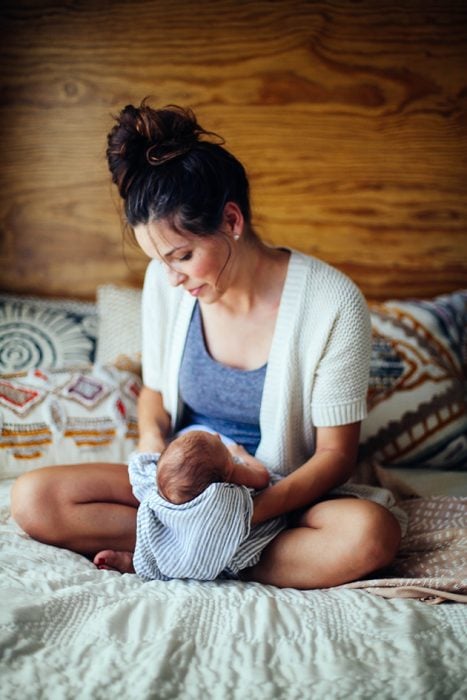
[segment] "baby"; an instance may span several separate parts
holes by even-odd
[[[140,502],[137,518],[137,540],[134,554],[107,550],[97,554],[93,562],[100,568],[113,568],[123,573],[135,572],[147,580],[157,579],[190,578],[201,580],[212,580],[218,577],[238,577],[239,571],[254,565],[259,559],[263,549],[286,525],[285,517],[279,517],[251,528],[254,489],[263,489],[270,483],[271,477],[264,465],[240,446],[210,430],[189,428],[177,436],[160,455],[148,454],[136,454],[129,462],[129,474],[134,493]]]
[[[247,452],[244,448],[225,437],[203,427],[195,426],[180,432],[161,454],[157,463],[156,484],[161,495],[169,501],[178,505],[192,500],[201,494],[210,484],[223,482],[244,483],[243,476],[248,486],[257,489],[265,488],[269,484],[270,478],[268,471],[261,462]]]

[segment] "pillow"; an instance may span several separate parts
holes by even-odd
[[[97,309],[94,303],[63,300],[47,300],[35,297],[27,297],[2,294],[0,298],[0,374],[14,373],[36,368],[53,368],[86,366],[94,361],[97,326]]]
[[[97,360],[101,365],[111,364],[119,368],[137,372],[141,371],[141,290],[109,285],[103,285],[98,288],[97,295],[97,307],[99,322],[99,337],[97,349]]]
[[[373,332],[369,395],[369,415],[362,424],[361,443],[361,459],[373,458],[387,465],[458,469],[467,466],[467,424],[465,386],[467,359],[467,291],[460,291],[430,300],[391,301],[370,306]],[[141,326],[140,313],[141,291],[107,285],[98,289],[99,339],[97,354],[100,362],[113,364],[120,367],[140,370]]]
[[[131,373],[112,368],[95,367],[77,371],[57,370],[48,371],[37,369],[17,375],[0,378],[0,478],[10,478],[37,467],[51,465],[99,461],[114,462],[125,462],[136,445],[137,435],[136,403],[141,385],[139,377]]]
[[[386,465],[430,467],[441,469],[467,468],[467,424],[466,401],[467,333],[467,291],[460,291],[430,300],[389,301],[385,303],[370,305],[373,332],[369,395],[369,415],[362,423],[361,444],[361,458],[374,458]]]

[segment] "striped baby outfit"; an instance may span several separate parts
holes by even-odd
[[[156,474],[158,455],[153,453],[139,453],[132,456],[129,462],[129,476],[134,495],[140,502],[137,517],[137,539],[133,562],[136,573],[145,580],[195,579],[200,580],[213,580],[219,577],[236,579],[240,571],[257,563],[264,548],[286,525],[286,517],[279,517],[252,527],[253,499],[254,492],[246,487],[228,483],[215,483],[189,502],[177,505],[170,502],[159,495],[156,485]]]

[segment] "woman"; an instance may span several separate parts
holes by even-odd
[[[354,580],[392,562],[400,542],[400,525],[389,510],[370,500],[329,496],[329,492],[349,479],[356,463],[360,421],[365,417],[370,343],[369,316],[362,295],[344,275],[318,260],[290,250],[266,246],[252,229],[248,181],[242,164],[222,146],[219,137],[202,129],[190,111],[175,107],[153,110],[144,101],[140,107],[126,106],[109,135],[107,155],[112,178],[124,202],[126,217],[139,245],[150,259],[143,292],[143,387],[138,404],[140,451],[161,452],[172,432],[191,423],[203,423],[240,443],[269,468],[285,477],[255,498],[253,524],[284,514],[293,514],[294,526],[280,533],[264,552],[259,563],[244,573],[244,578],[283,587],[312,588],[333,586]],[[12,508],[15,519],[35,539],[91,555],[102,549],[133,551],[137,501],[132,493],[125,464],[86,464],[37,470],[19,478],[13,489]]]

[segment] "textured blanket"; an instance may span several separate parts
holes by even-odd
[[[398,590],[384,579],[358,582],[367,591],[341,587],[327,590],[300,591],[240,582],[152,581],[144,584],[136,575],[97,570],[87,559],[71,552],[35,542],[22,533],[9,517],[7,484],[0,482],[0,697],[7,699],[35,700],[42,698],[85,700],[112,700],[116,698],[205,700],[300,700],[312,698],[331,700],[365,700],[369,698],[440,699],[460,700],[467,697],[467,604],[426,605],[418,600],[386,599],[367,590]],[[435,580],[431,569],[417,569],[417,579],[411,578],[418,555],[422,566],[429,565],[434,540],[440,552],[461,552],[460,530],[465,527],[465,503],[433,499],[426,503],[408,502],[403,506],[412,511],[412,522],[394,571],[398,587],[436,581],[436,597],[455,591],[465,594],[465,580],[457,564],[455,570],[437,568]],[[438,534],[429,547],[423,538],[427,531]],[[450,527],[446,529],[446,507],[451,508]]]
[[[407,513],[409,517],[408,531],[403,539],[398,557],[392,566],[380,573],[381,577],[350,583],[347,587],[365,589],[370,592],[387,597],[417,598],[434,604],[447,600],[467,603],[467,498],[440,497],[418,498],[404,501],[399,504]]]

